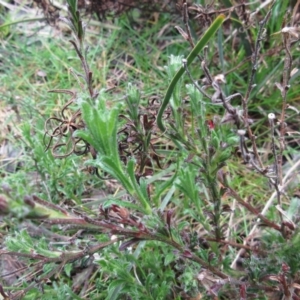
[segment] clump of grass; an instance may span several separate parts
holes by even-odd
[[[27,79],[30,95],[46,95],[45,87],[52,92],[46,96],[56,101],[55,105],[42,105],[43,117],[39,116],[39,110],[27,110],[33,117],[31,121],[22,114],[21,140],[18,144],[27,162],[10,175],[5,171],[0,204],[3,214],[3,230],[7,231],[2,252],[15,267],[9,272],[4,261],[0,294],[11,299],[52,298],[126,299],[180,299],[220,297],[238,299],[297,299],[299,293],[298,224],[299,208],[297,198],[285,188],[299,163],[295,161],[285,173],[283,166],[292,147],[297,148],[296,131],[290,130],[289,105],[298,89],[292,82],[297,70],[293,72],[295,41],[298,37],[296,5],[289,18],[281,12],[288,4],[276,1],[248,5],[252,15],[247,13],[245,4],[223,9],[182,5],[183,28],[176,27],[192,51],[185,50],[185,57],[171,55],[164,73],[159,66],[152,67],[147,59],[131,57],[128,61],[136,61],[125,74],[122,63],[128,59],[126,52],[114,56],[118,36],[111,35],[111,43],[96,45],[101,48],[100,71],[89,62],[97,63],[97,54],[86,46],[86,27],[77,8],[77,0],[68,0],[68,16],[62,19],[72,31],[72,54],[71,61],[76,68],[60,75],[65,81],[61,83],[57,79],[40,90],[38,85],[31,84],[36,67],[31,64]],[[208,26],[197,43],[193,39],[189,17],[191,10]],[[116,87],[104,85],[110,72],[133,79]],[[51,57],[59,55],[66,66],[70,56],[49,45]],[[25,173],[34,170],[39,174],[38,185],[30,184]],[[128,48],[144,45],[146,37],[135,36]],[[264,54],[274,48],[283,49],[271,58]],[[294,145],[287,145],[287,136],[295,136]],[[147,82],[148,77],[160,87],[158,91]],[[88,189],[94,190],[97,199],[88,198]],[[238,48],[234,42],[246,38]],[[280,61],[279,67],[274,67],[274,60]],[[274,106],[268,102],[275,96]],[[13,91],[13,86],[9,84],[7,90]],[[74,81],[77,87],[68,88]],[[246,56],[251,51],[251,58]]]

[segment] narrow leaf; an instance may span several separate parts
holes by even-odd
[[[198,54],[206,45],[210,39],[211,39],[222,24],[225,19],[225,15],[221,14],[215,20],[207,30],[205,33],[190,53],[187,58],[187,66],[189,66]],[[184,73],[184,67],[182,66],[173,78],[169,86],[165,96],[162,104],[159,110],[157,118],[157,124],[160,130],[163,132],[166,130],[162,120],[163,114],[168,105],[176,85]]]

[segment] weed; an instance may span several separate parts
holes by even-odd
[[[286,1],[269,1],[231,6],[228,0],[215,5],[188,5],[185,1],[179,6],[183,15],[183,26],[176,28],[192,50],[183,49],[184,56],[170,55],[165,69],[160,66],[167,58],[150,60],[150,53],[159,49],[148,41],[146,33],[135,32],[123,16],[114,24],[130,31],[130,39],[118,39],[117,31],[102,29],[105,38],[98,40],[95,49],[87,47],[87,27],[79,13],[77,0],[67,0],[69,16],[61,18],[74,35],[68,47],[63,39],[60,43],[64,51],[41,39],[48,51],[42,55],[47,61],[24,62],[11,53],[11,61],[1,57],[10,67],[10,74],[1,67],[7,105],[15,105],[14,111],[22,122],[17,140],[12,127],[5,125],[8,130],[3,145],[14,142],[20,163],[0,171],[4,181],[0,197],[2,245],[2,277],[0,292],[5,299],[185,299],[299,299],[299,276],[298,239],[299,207],[296,189],[287,189],[299,167],[299,159],[291,155],[298,150],[298,121],[290,118],[299,114],[295,99],[298,92],[297,78],[298,4],[293,7]],[[25,88],[17,90],[8,78],[23,68],[29,70],[16,86]],[[203,29],[199,42],[194,43],[195,28],[189,18],[193,13]],[[12,45],[33,58],[38,52],[33,46],[25,49],[11,41],[11,45],[3,43],[7,49]],[[51,98],[52,103],[41,103],[37,109],[30,96]],[[22,111],[16,103],[16,90],[23,95]],[[49,60],[62,60],[50,69]],[[126,53],[137,48],[144,53]],[[71,62],[74,69],[64,70]],[[76,88],[67,88],[76,82]],[[173,50],[180,53],[181,46]],[[118,47],[126,47],[118,53]],[[288,8],[289,14],[281,13]]]

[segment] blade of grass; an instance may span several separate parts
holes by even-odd
[[[16,25],[22,23],[31,22],[40,21],[44,21],[47,19],[43,17],[38,17],[40,18],[33,18],[21,20],[13,21],[5,23],[1,25],[0,26],[0,30],[1,30],[6,27],[13,25]]]
[[[208,42],[214,35],[219,28],[221,26],[225,19],[225,15],[221,14],[215,20],[207,30],[190,53],[187,58],[187,66],[189,66],[196,57],[201,50],[205,47]],[[177,83],[181,77],[184,73],[184,67],[182,66],[175,75],[172,80],[168,88],[165,96],[161,106],[158,113],[157,120],[157,124],[159,128],[163,133],[166,129],[163,123],[162,118],[164,112],[171,98],[171,96]]]

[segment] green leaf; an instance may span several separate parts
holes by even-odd
[[[158,207],[159,205],[159,199],[164,191],[165,191],[170,187],[171,187],[173,183],[177,176],[177,170],[172,177],[168,180],[162,183],[156,188],[155,193],[155,194],[152,199],[153,199],[153,201]],[[159,208],[163,210],[165,208]]]
[[[225,19],[225,14],[224,16],[223,14],[218,16],[205,33],[190,53],[187,58],[187,66],[189,66],[198,54],[206,45],[210,39],[211,39],[222,24]],[[162,120],[163,114],[168,105],[174,90],[179,80],[184,73],[185,69],[182,65],[181,67],[173,78],[169,86],[165,96],[162,104],[159,110],[157,117],[157,124],[159,128],[162,132],[165,132],[166,128],[165,127]]]
[[[119,168],[121,168],[121,164],[118,152],[117,131],[118,118],[119,112],[119,108],[115,107],[108,109],[103,105],[100,105],[96,108],[86,101],[83,100],[81,103],[82,115],[87,127],[87,131],[84,133],[81,131],[75,134],[80,137],[92,145],[99,154],[107,156],[112,156]]]
[[[129,83],[127,87],[127,90],[128,96],[126,101],[128,106],[128,111],[131,119],[137,124],[139,124],[138,119],[139,112],[140,94],[139,89],[135,86],[130,83]]]
[[[129,176],[131,180],[131,182],[135,190],[136,194],[136,195],[138,198],[145,211],[145,213],[150,214],[152,213],[151,206],[150,207],[148,196],[144,186],[141,190],[141,188],[137,182],[134,170],[135,165],[133,160],[128,161],[127,170]]]
[[[145,199],[147,199],[149,201],[148,189],[148,185],[145,179],[146,178],[141,177],[139,181],[140,185],[140,189]]]
[[[134,189],[130,181],[126,175],[125,174],[122,168],[120,168],[118,164],[116,162],[113,157],[110,157],[104,156],[100,158],[97,161],[102,169],[111,175],[118,180],[129,193],[132,194]]]
[[[72,264],[70,263],[69,263],[64,266],[64,270],[67,276],[70,277],[71,277],[71,272],[73,268]]]
[[[168,252],[165,256],[164,260],[164,264],[165,266],[169,265],[172,261],[174,261],[176,257],[175,256],[173,252]]]

